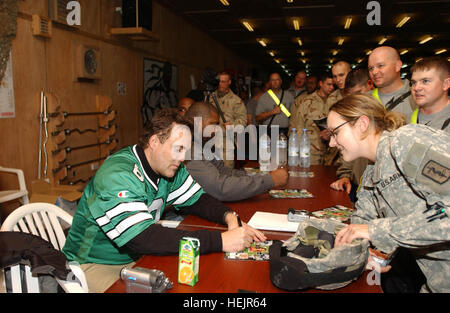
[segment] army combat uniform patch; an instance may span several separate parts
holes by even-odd
[[[442,185],[448,181],[450,176],[449,175],[450,172],[448,168],[434,161],[431,160],[427,162],[422,171],[422,174],[427,177],[431,179],[435,182]]]

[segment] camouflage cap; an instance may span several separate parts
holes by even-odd
[[[329,290],[343,287],[361,275],[364,270],[369,254],[369,240],[357,239],[350,244],[334,247],[334,240],[336,233],[347,225],[337,221],[322,219],[310,218],[301,222],[295,235],[283,243],[275,242],[270,249],[270,273],[272,281],[279,288],[290,290],[304,289],[312,287]]]

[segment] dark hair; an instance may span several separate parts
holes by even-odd
[[[191,105],[191,106],[187,111],[185,115],[186,118],[192,121],[193,121],[195,117],[201,117],[204,119],[210,118],[213,113],[217,113],[218,115],[218,112],[215,106],[210,103],[204,102],[196,102]]]
[[[226,71],[222,71],[220,72],[219,72],[217,76],[219,77],[220,76],[228,76],[229,80],[232,80],[232,77],[230,73]]]
[[[176,108],[166,108],[157,111],[150,121],[144,126],[144,130],[139,139],[138,144],[142,149],[146,149],[148,146],[148,142],[151,137],[156,134],[160,142],[164,143],[170,136],[172,129],[176,124],[188,126],[192,133],[193,127],[192,121],[180,115]]]
[[[366,85],[370,79],[369,74],[367,68],[357,68],[352,70],[347,74],[345,82],[345,88],[347,89],[352,88],[359,85]]]
[[[333,78],[331,72],[328,71],[321,73],[319,76],[318,82],[319,81],[323,82],[328,79],[332,79]]]

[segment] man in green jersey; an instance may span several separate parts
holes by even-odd
[[[127,147],[110,156],[102,165],[86,187],[75,214],[63,251],[69,260],[78,262],[85,273],[90,292],[103,292],[119,278],[120,270],[126,265],[131,265],[143,254],[165,255],[178,253],[179,240],[184,236],[195,237],[200,240],[200,253],[225,251],[226,252],[239,251],[250,245],[253,240],[259,241],[267,239],[263,234],[244,223],[239,227],[237,219],[230,209],[214,198],[205,193],[202,188],[189,174],[183,164],[186,152],[191,147],[191,122],[179,115],[176,109],[166,109],[158,112],[146,126],[138,144]],[[197,215],[217,223],[228,225],[227,232],[202,230],[190,231],[162,227],[158,222],[165,208],[170,205],[178,211]]]

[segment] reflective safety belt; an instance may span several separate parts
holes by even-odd
[[[372,96],[376,98],[381,104],[382,102],[379,96],[378,89],[379,88],[375,88],[372,92]]]
[[[289,118],[291,115],[291,114],[288,110],[280,101],[275,94],[270,88],[268,91],[268,93],[272,98],[276,104],[276,105],[280,106],[281,111]]]
[[[417,124],[418,118],[419,109],[417,107],[417,109],[413,111],[410,122],[412,124]]]

